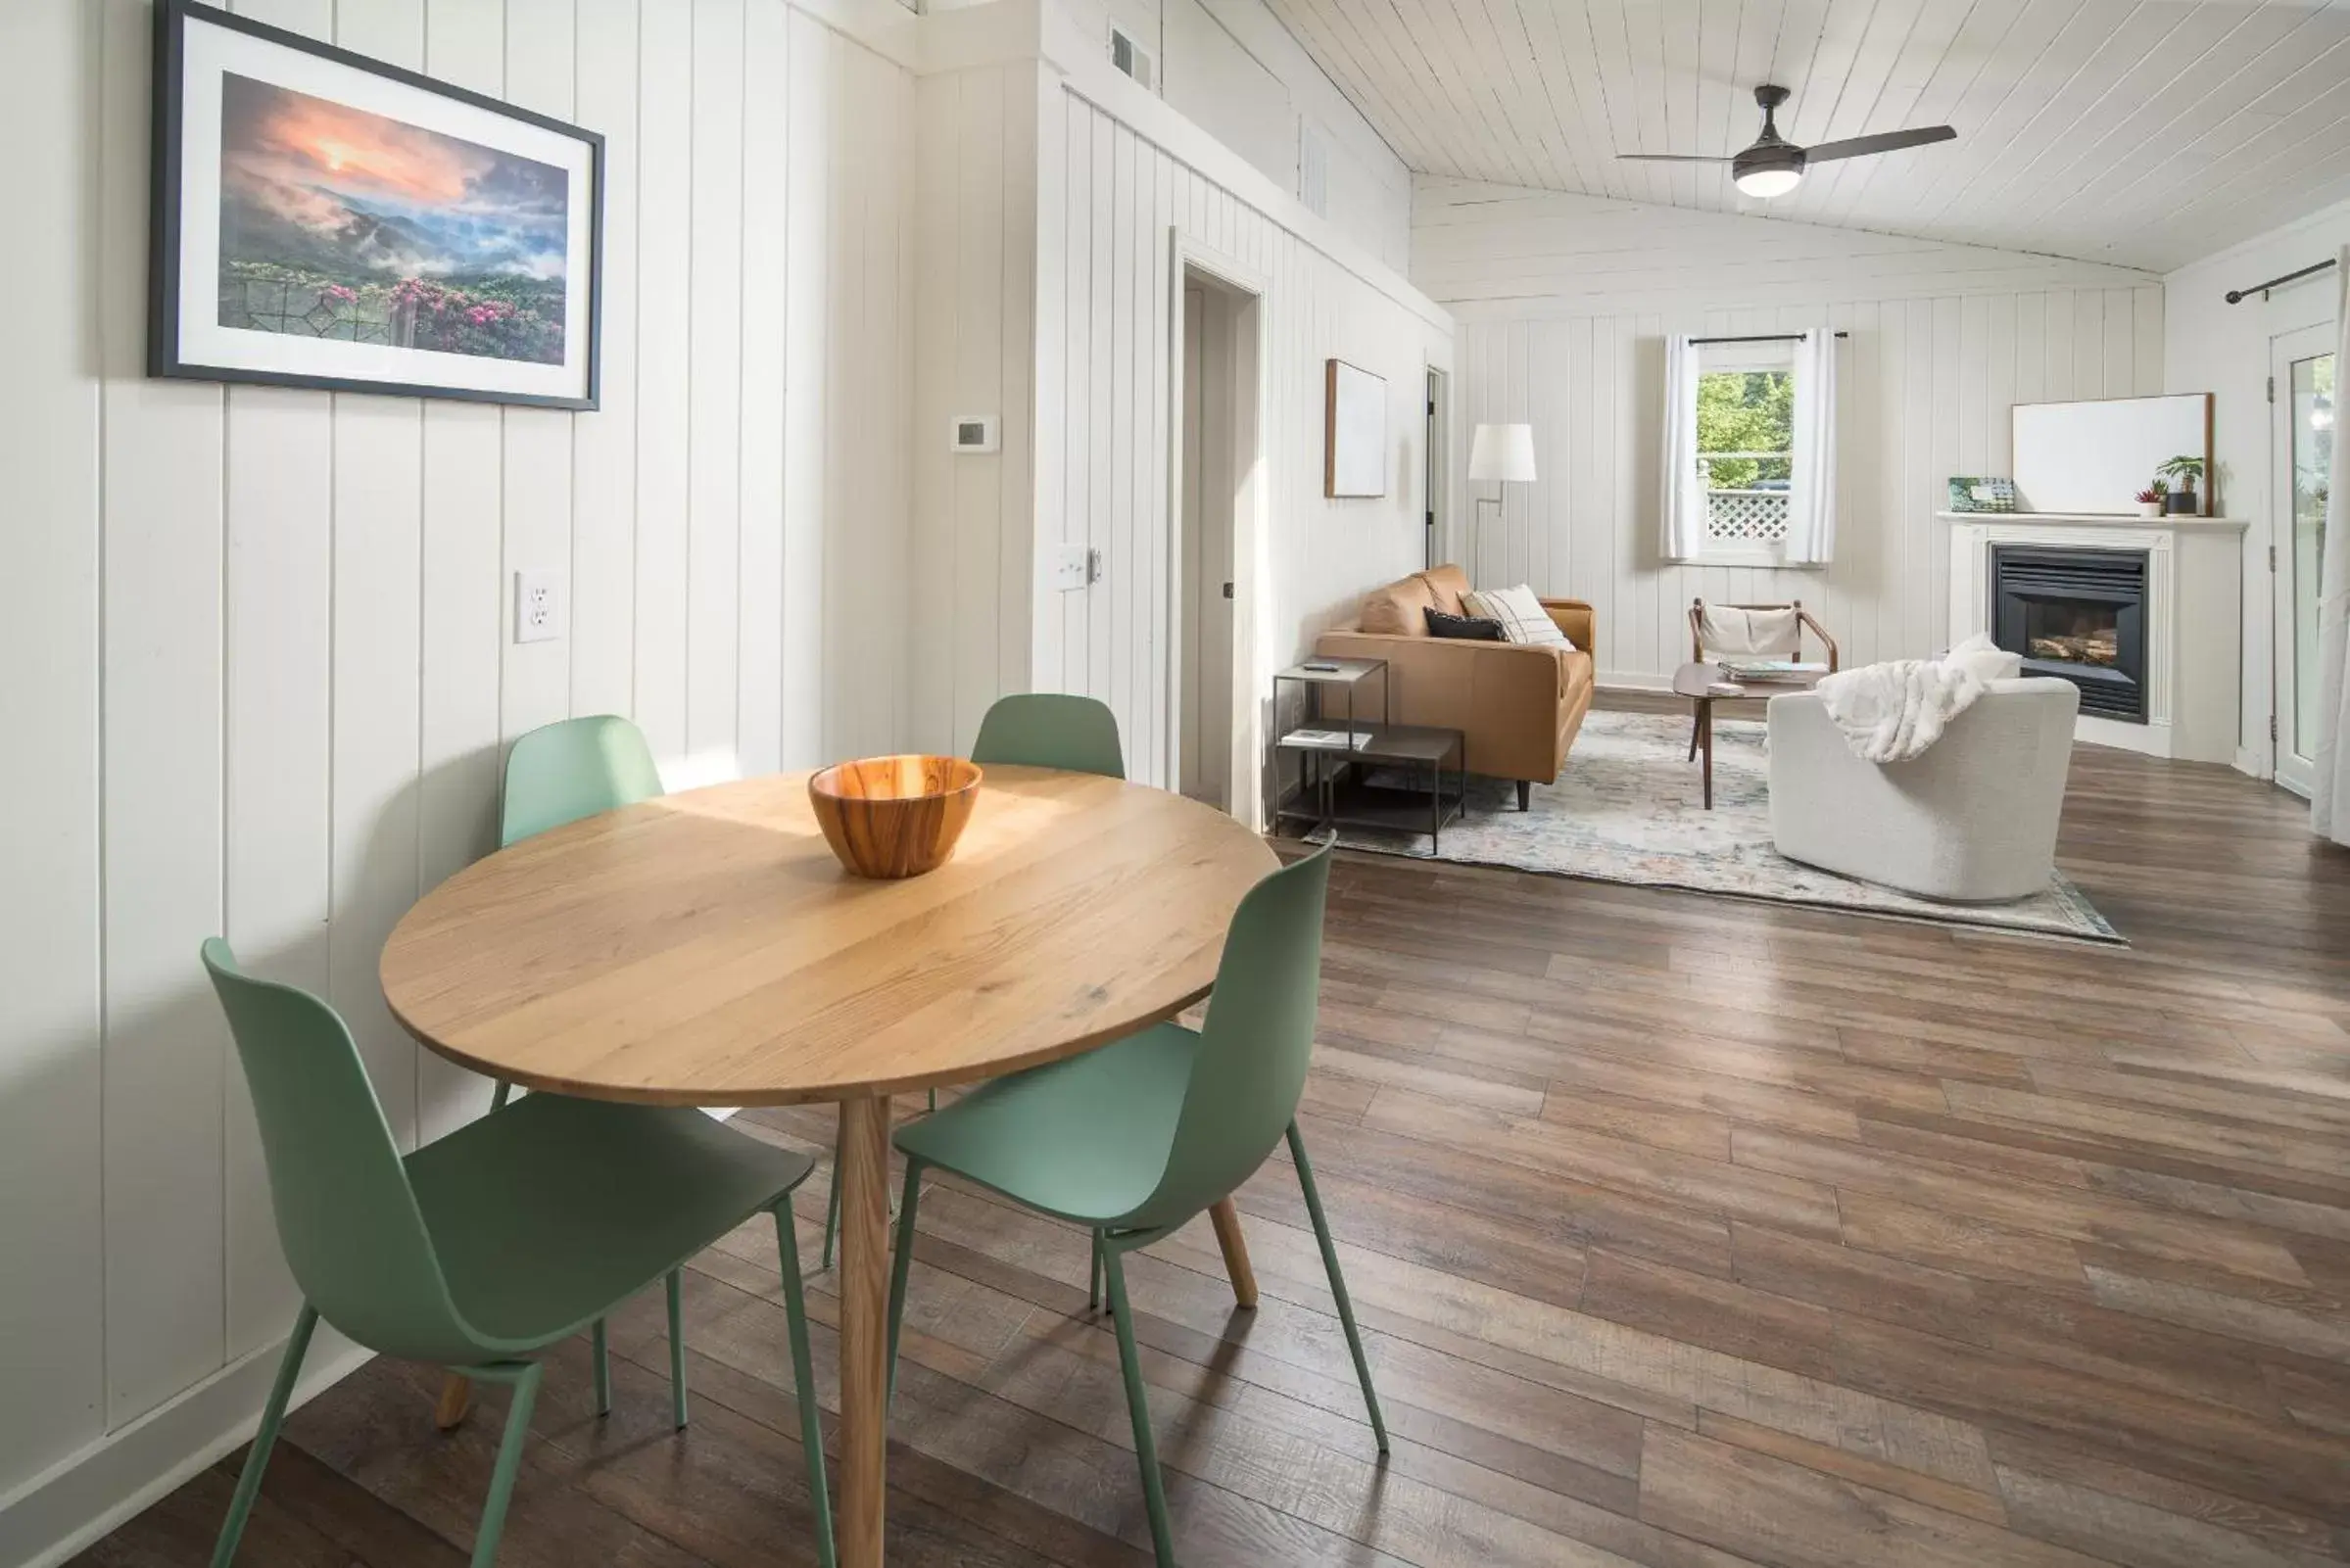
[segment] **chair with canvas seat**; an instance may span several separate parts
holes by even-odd
[[[231,1563],[315,1325],[322,1318],[355,1343],[383,1354],[441,1364],[514,1390],[470,1560],[478,1568],[494,1561],[543,1370],[539,1354],[584,1328],[591,1329],[597,1408],[610,1408],[604,1318],[635,1292],[662,1280],[667,1291],[674,1423],[687,1425],[680,1270],[688,1259],[753,1215],[768,1211],[776,1225],[799,1423],[822,1563],[835,1560],[791,1201],[813,1162],[732,1130],[695,1110],[621,1105],[537,1094],[402,1157],[345,1024],[327,1004],[303,990],[246,975],[225,941],[211,938],[201,954],[227,1018],[255,1105],[280,1243],[304,1300],[214,1554],[214,1568]]]
[[[1802,657],[1802,637],[1806,628],[1822,645],[1829,674],[1838,670],[1839,650],[1835,640],[1798,600],[1766,604],[1710,605],[1697,596],[1688,612],[1694,663],[1713,663],[1726,658],[1751,658],[1799,661]],[[1697,757],[1702,721],[1693,721],[1689,758]]]
[[[1296,1119],[1314,1038],[1329,853],[1325,848],[1269,876],[1246,894],[1230,922],[1208,1013],[1199,1031],[1165,1022],[1085,1055],[984,1084],[936,1114],[900,1129],[893,1141],[907,1162],[890,1291],[889,1341],[892,1375],[908,1281],[922,1173],[932,1167],[952,1171],[1043,1215],[1080,1226],[1091,1234],[1095,1274],[1107,1287],[1156,1555],[1161,1568],[1173,1568],[1175,1558],[1122,1259],[1171,1234],[1236,1191],[1286,1138],[1379,1450],[1387,1453],[1388,1440],[1336,1254]]]

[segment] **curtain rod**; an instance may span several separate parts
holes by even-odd
[[[1701,345],[1764,342],[1799,341],[1805,334],[1801,333],[1779,333],[1731,336],[1697,337],[1690,340],[1693,344]],[[1836,339],[1846,339],[1849,334],[1846,331],[1840,330],[1834,333]]]
[[[2265,294],[2271,289],[2308,277],[2335,266],[2335,259],[2328,259],[2315,264],[2243,289],[2230,291],[2225,295],[2226,303],[2233,305],[2254,294]]]

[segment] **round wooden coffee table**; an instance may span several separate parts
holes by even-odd
[[[1727,680],[1715,662],[1693,662],[1682,665],[1673,677],[1672,691],[1692,701],[1693,715],[1690,759],[1703,761],[1703,808],[1712,808],[1713,704],[1718,700],[1765,699],[1780,692],[1803,690],[1817,684],[1818,675],[1805,675],[1782,681],[1745,685]]]
[[[656,799],[554,829],[481,860],[434,889],[401,920],[383,953],[380,975],[393,1014],[429,1049],[496,1077],[566,1095],[662,1105],[751,1106],[836,1100],[842,1106],[840,1558],[843,1568],[879,1568],[884,1505],[887,1096],[984,1078],[1078,1053],[1175,1016],[1209,991],[1236,904],[1278,862],[1263,839],[1226,815],[1169,792],[1085,774],[990,765],[953,860],[926,876],[888,882],[851,878],[835,860],[812,816],[805,774],[756,779]]]

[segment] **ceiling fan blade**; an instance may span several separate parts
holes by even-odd
[[[1880,133],[1825,143],[1804,149],[1806,163],[1814,163],[1879,154],[1956,139],[1957,132],[1949,125],[1939,125]]]
[[[1692,155],[1651,155],[1618,153],[1615,157],[1624,161],[1652,161],[1693,163],[1712,163],[1719,164],[1731,162],[1726,158]]]

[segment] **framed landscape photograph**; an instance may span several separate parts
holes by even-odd
[[[188,0],[157,0],[148,371],[158,376],[462,399],[581,409],[596,408],[602,138],[595,133]]]

